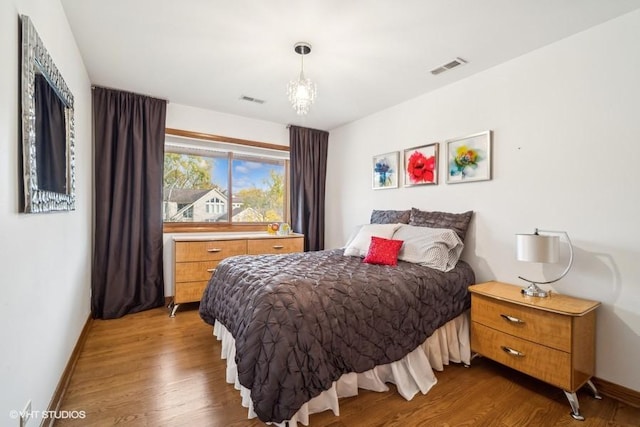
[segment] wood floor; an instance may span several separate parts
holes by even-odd
[[[55,426],[189,426],[193,427],[264,426],[260,421],[247,419],[247,410],[240,405],[239,393],[224,381],[226,363],[220,359],[221,344],[212,336],[212,329],[199,318],[196,305],[181,306],[175,318],[169,318],[166,309],[156,309],[115,320],[94,322],[62,404],[62,411],[85,411],[86,417],[82,419],[56,421]],[[359,397],[343,399],[340,404],[341,417],[335,417],[330,411],[310,416],[311,426],[328,427],[365,426],[558,426],[588,427],[593,426],[640,426],[640,409],[633,408],[606,397],[600,401],[593,399],[584,389],[579,392],[581,411],[587,419],[582,423],[569,417],[570,407],[562,391],[481,358],[467,368],[454,364],[437,374],[438,382],[427,395],[419,395],[409,402],[398,395],[393,385],[388,393],[361,391]]]

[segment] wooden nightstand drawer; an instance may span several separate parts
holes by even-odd
[[[247,240],[228,240],[208,241],[186,242],[176,242],[175,247],[175,262],[215,260],[221,260],[228,257],[247,253]]]
[[[182,282],[203,281],[201,280],[208,281],[220,261],[203,261],[199,262],[184,262],[175,264],[175,281],[178,283]]]
[[[471,328],[471,344],[473,349],[484,356],[524,373],[534,376],[544,381],[566,390],[572,389],[570,364],[571,360],[570,354],[522,339],[493,329],[472,321]]]
[[[251,255],[262,254],[267,254],[290,253],[303,251],[304,240],[300,237],[294,238],[283,238],[261,239],[249,240],[247,243],[247,253]]]
[[[472,293],[472,302],[471,315],[473,320],[489,327],[521,338],[566,352],[571,352],[571,317],[519,305]]]

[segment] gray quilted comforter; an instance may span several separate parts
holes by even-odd
[[[279,255],[239,256],[226,259],[219,264],[206,289],[200,305],[200,315],[208,323],[221,322],[235,338],[238,381],[250,390],[255,412],[262,421],[280,422],[291,418],[303,404],[331,386],[343,373],[367,371],[377,365],[397,361],[413,350],[438,328],[467,309],[471,303],[467,288],[475,279],[472,269],[463,261],[447,273],[401,261],[396,267],[365,264],[360,258],[343,256],[343,249]]]

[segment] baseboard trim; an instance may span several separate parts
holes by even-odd
[[[634,407],[640,408],[640,392],[622,386],[599,378],[594,378],[593,381],[600,393]]]
[[[48,407],[48,411],[59,411],[78,360],[86,341],[93,322],[93,319],[90,313],[87,319],[66,366],[63,372],[59,382]],[[40,427],[49,427],[54,426],[55,418],[50,418],[43,419]]]

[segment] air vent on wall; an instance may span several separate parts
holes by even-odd
[[[434,69],[430,71],[432,75],[437,75],[454,68],[467,63],[468,62],[463,59],[458,57],[448,63]]]
[[[267,101],[259,99],[253,97],[242,95],[240,98],[240,100],[251,102],[259,104],[263,104]]]

